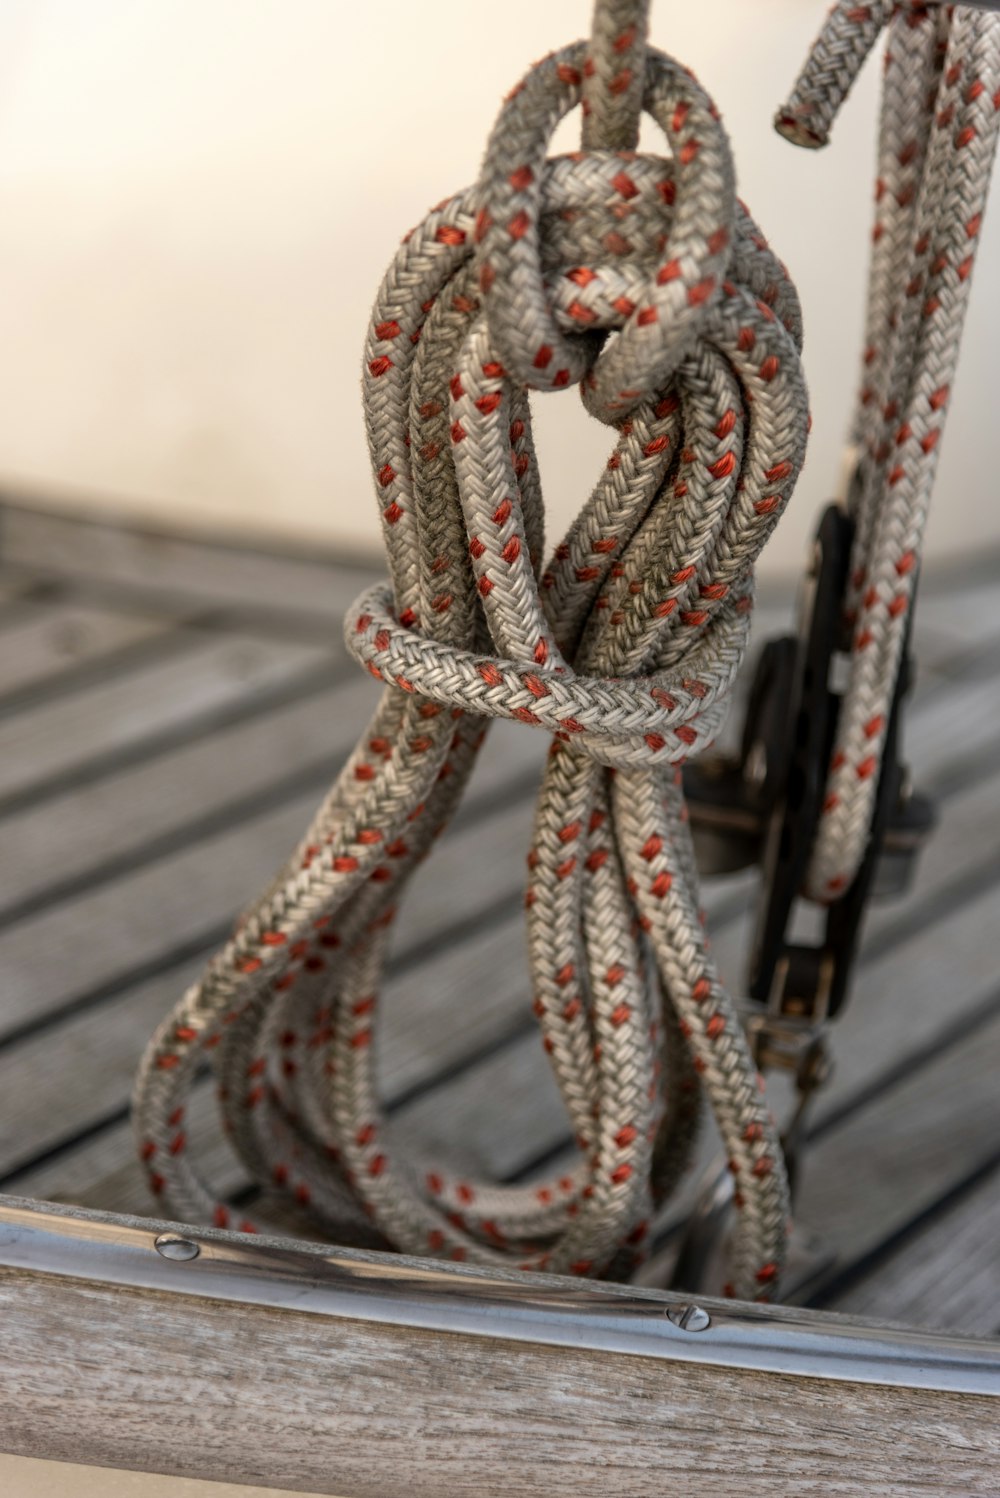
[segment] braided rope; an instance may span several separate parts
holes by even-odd
[[[605,149],[634,149],[638,142],[643,99],[649,0],[602,0],[595,4],[587,57],[583,69],[582,112],[583,116],[582,143],[584,150]]]
[[[462,1259],[582,1274],[627,1275],[642,1258],[648,1223],[690,1158],[701,1091],[707,1094],[737,1181],[738,1221],[731,1258],[732,1292],[764,1299],[774,1292],[787,1237],[788,1191],[779,1142],[734,1004],[721,985],[708,948],[679,777],[682,760],[715,737],[747,642],[755,560],[786,504],[802,462],[808,421],[796,292],[734,192],[729,145],[712,102],[689,74],[659,52],[629,53],[646,108],[668,136],[669,159],[601,149],[549,160],[546,143],[560,117],[587,98],[587,132],[597,127],[605,56],[640,47],[642,6],[598,6],[598,41],[570,46],[534,67],[500,110],[478,185],[438,206],[405,240],[379,291],[365,349],[364,406],[391,578],[361,599],[344,626],[350,651],[387,687],[369,727],[288,864],[154,1036],[137,1077],[134,1114],[150,1188],[184,1219],[231,1220],[192,1162],[183,1120],[204,1057],[211,1058],[229,1138],[256,1180],[285,1189],[337,1238]],[[417,1157],[383,1113],[376,1076],[376,1012],[392,921],[404,888],[458,804],[490,717],[507,716],[551,735],[528,862],[527,931],[535,1014],[579,1146],[578,1164],[558,1179],[515,1188],[462,1179]],[[526,393],[577,384],[589,409],[615,428],[615,450],[572,528],[542,571],[542,506]],[[616,135],[623,90],[605,87]]]
[[[915,3],[858,5],[842,0],[832,12],[789,102],[776,118],[779,129],[801,143],[819,144],[881,28],[889,24],[863,378],[854,431],[860,457],[848,501],[855,525],[847,610],[852,633],[851,664],[826,786],[826,797],[805,887],[811,898],[828,902],[850,886],[862,863],[870,834],[883,751],[905,643],[943,427],[959,351],[975,256],[1000,129],[1000,16]]]

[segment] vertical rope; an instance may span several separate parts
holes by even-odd
[[[864,59],[887,22],[888,32],[863,378],[853,431],[861,454],[849,501],[855,524],[846,618],[852,635],[850,668],[827,780],[825,801],[807,879],[806,892],[820,903],[834,900],[852,884],[865,856],[935,475],[1000,129],[1000,17],[971,9],[911,3],[858,5],[840,0],[828,19],[789,101],[778,114],[778,127],[800,143],[821,144]]]
[[[608,149],[634,150],[638,143],[644,88],[649,0],[595,0],[588,51],[583,70],[582,143],[584,150]]]

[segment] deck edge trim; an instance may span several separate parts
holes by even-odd
[[[698,1302],[712,1319],[703,1331],[686,1330],[668,1318],[690,1302],[670,1293],[547,1276],[494,1272],[470,1267],[104,1214],[0,1195],[0,1267],[162,1294],[192,1296],[283,1311],[434,1332],[833,1381],[1000,1397],[1000,1345],[789,1307],[774,1308],[706,1299]],[[155,1239],[164,1234],[180,1235],[198,1248],[197,1256],[183,1263],[161,1257]]]

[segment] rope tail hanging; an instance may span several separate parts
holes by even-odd
[[[364,409],[392,582],[366,593],[345,624],[350,651],[386,687],[375,716],[290,862],[155,1035],[137,1081],[134,1118],[151,1189],[181,1218],[231,1221],[198,1174],[187,1146],[185,1109],[205,1058],[211,1058],[229,1138],[256,1180],[288,1191],[330,1235],[414,1252],[563,1272],[625,1276],[642,1258],[647,1226],[690,1159],[700,1094],[709,1100],[737,1182],[738,1221],[731,1261],[732,1293],[765,1299],[774,1292],[787,1240],[788,1192],[781,1150],[741,1022],[708,951],[679,776],[681,763],[715,738],[748,640],[755,560],[788,501],[803,459],[808,421],[796,292],[736,194],[729,144],[713,103],[688,71],[646,44],[645,4],[597,0],[593,43],[571,45],[534,66],[501,107],[477,185],[437,207],[405,240],[379,291],[365,350]],[[528,860],[527,931],[534,1009],[579,1147],[576,1166],[557,1179],[514,1188],[457,1178],[443,1165],[418,1158],[387,1120],[376,1086],[377,1009],[392,921],[407,884],[460,800],[490,718],[509,717],[551,737]],[[614,441],[610,459],[571,529],[544,566],[541,497],[527,395],[574,387]],[[549,159],[546,146],[561,116],[583,104],[584,151]],[[640,106],[663,127],[670,155],[635,154]]]
[[[845,609],[851,632],[850,666],[827,778],[825,799],[807,877],[806,893],[819,902],[835,901],[857,877],[868,846],[886,741],[903,660],[928,510],[957,361],[1000,126],[1000,16],[968,7],[882,0],[863,6],[842,0],[835,5],[787,105],[777,114],[776,127],[796,143],[820,147],[867,54],[885,27],[888,39],[882,101],[878,172],[862,385],[852,435],[858,457],[847,503],[853,522],[853,544]]]

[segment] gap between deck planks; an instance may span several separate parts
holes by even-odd
[[[9,858],[0,880],[0,919],[11,968],[8,1044],[0,1049],[0,1083],[9,1102],[0,1125],[0,1168],[14,1189],[149,1211],[132,1162],[123,1108],[135,1059],[150,1029],[201,964],[202,953],[300,835],[333,767],[361,729],[372,694],[341,655],[338,615],[366,579],[367,572],[181,540],[136,537],[119,529],[12,510],[6,516],[8,613],[0,590],[0,631],[31,642],[37,665],[15,667],[13,722],[29,717],[28,748],[55,733],[63,754],[1,803]],[[834,1203],[847,1254],[868,1276],[842,1279],[847,1298],[904,1248],[915,1215],[945,1210],[969,1173],[989,1175],[990,1096],[954,1084],[954,1058],[973,1070],[989,1054],[1000,996],[982,989],[988,946],[976,935],[999,908],[997,852],[987,841],[1000,801],[1000,705],[989,687],[1000,667],[1000,573],[981,572],[960,594],[925,583],[918,619],[924,682],[907,737],[918,766],[950,792],[947,815],[911,901],[874,919],[857,1001],[834,1039],[842,1071],[824,1106],[804,1200],[822,1219]],[[479,791],[482,818],[446,840],[405,904],[389,993],[383,1071],[402,1124],[450,1147],[457,1135],[484,1168],[515,1176],[565,1140],[565,1123],[526,1014],[524,986],[484,993],[482,973],[495,967],[490,955],[521,943],[517,905],[530,816],[525,791],[545,744],[502,724],[491,737],[492,784]],[[87,659],[66,665],[44,623],[45,612],[100,618]],[[715,944],[732,972],[744,925],[733,885],[708,896],[717,915],[731,913]],[[166,640],[165,659],[137,670],[127,642],[146,622],[149,640]],[[909,1128],[860,1149],[885,1108],[895,1117],[903,1101]],[[495,1147],[511,1109],[532,1121],[507,1159]],[[946,966],[949,983],[948,1018],[960,1037],[949,1048],[940,993],[925,979]],[[481,912],[471,937],[456,941],[455,891],[461,884],[463,908]],[[95,696],[109,734],[88,739],[80,709]],[[136,720],[164,690],[168,699],[153,733],[136,731]],[[256,664],[241,682],[226,648],[248,644]],[[230,1187],[241,1181],[217,1144],[206,1155]],[[926,1153],[923,1126],[963,1151]],[[483,1125],[470,1135],[463,1098]],[[962,722],[963,746],[956,759],[954,721]],[[492,851],[476,865],[469,852],[478,844]],[[213,661],[201,679],[186,666]],[[921,1099],[938,1100],[920,1123]],[[207,1087],[197,1111],[211,1113]]]

